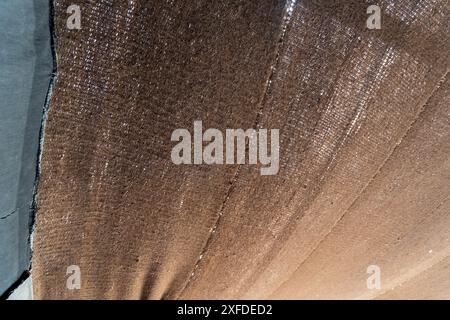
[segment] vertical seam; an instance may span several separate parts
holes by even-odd
[[[255,120],[254,126],[255,130],[259,126],[260,118],[263,112],[264,106],[266,102],[266,98],[271,87],[272,80],[274,76],[276,68],[279,62],[280,54],[280,50],[287,32],[287,28],[291,19],[292,13],[296,0],[288,0],[285,5],[282,20],[280,33],[275,50],[275,55],[269,67],[270,70],[265,85],[261,100]],[[225,197],[221,205],[216,219],[212,228],[211,229],[205,244],[202,249],[186,282],[175,299],[180,298],[191,282],[196,271],[200,264],[203,257],[210,248],[216,230],[222,220],[222,218],[226,204],[231,196],[232,192],[234,191],[236,182],[242,166],[239,164],[235,172],[231,181]]]

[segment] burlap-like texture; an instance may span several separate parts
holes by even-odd
[[[66,29],[68,0],[56,0],[58,75],[46,128],[38,198],[39,202],[33,261],[33,278],[36,299],[77,298],[89,299],[348,298],[390,298],[424,295],[428,298],[450,296],[450,287],[438,286],[423,291],[419,288],[434,267],[450,275],[444,263],[450,252],[450,135],[449,84],[446,76],[449,65],[449,6],[447,1],[379,1],[383,22],[380,30],[366,29],[367,7],[373,3],[362,1],[206,1],[81,1],[82,30]],[[280,128],[280,170],[276,176],[261,176],[258,167],[249,165],[174,165],[170,158],[172,130],[192,127],[194,120],[202,120],[205,128]],[[367,266],[377,263],[383,272],[382,291],[366,289]],[[70,290],[66,286],[66,270],[70,264],[81,267],[81,290]]]

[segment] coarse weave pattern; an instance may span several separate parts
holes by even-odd
[[[55,0],[58,75],[46,128],[38,198],[39,202],[33,261],[35,298],[134,299],[347,298],[450,297],[450,287],[432,277],[437,272],[441,280],[450,277],[450,107],[448,71],[450,42],[449,1],[378,0],[382,13],[381,30],[366,29],[368,1],[349,0],[253,1],[168,0],[164,1],[80,1],[82,30],[66,29],[68,0]],[[261,176],[256,165],[174,165],[171,160],[171,133],[177,128],[192,128],[193,120],[202,120],[204,128],[280,128],[280,170],[276,176]],[[367,266],[377,264],[383,271],[383,290],[366,289]],[[82,280],[80,291],[66,289],[66,268],[71,265],[80,265]]]

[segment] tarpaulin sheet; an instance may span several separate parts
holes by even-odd
[[[433,267],[449,274],[445,266],[449,253],[450,137],[449,83],[446,76],[449,65],[449,6],[447,1],[378,1],[382,13],[381,29],[366,28],[368,1],[206,1],[80,1],[81,29],[67,29],[69,0],[55,0],[58,75],[45,132],[33,266],[35,298],[163,299],[314,298],[392,298],[403,296],[450,297],[450,287],[441,286],[422,291],[419,284],[432,277]],[[202,120],[204,128],[263,128],[280,130],[280,167],[277,175],[262,176],[257,165],[175,165],[171,159],[171,133],[178,128],[192,129],[194,120]],[[370,291],[366,285],[368,265],[378,265],[382,271],[382,289]],[[67,266],[80,266],[81,289],[67,289]]]
[[[53,66],[51,47],[50,16],[50,2],[46,0],[35,1],[21,0],[1,0],[0,5],[0,193],[0,296],[29,268],[31,261],[31,249],[29,240],[32,222],[33,194],[36,176],[40,129]]]

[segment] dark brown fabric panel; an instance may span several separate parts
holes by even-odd
[[[448,80],[450,33],[448,1],[381,1],[382,27],[379,31],[366,29],[367,8],[372,2],[352,0],[254,1],[82,1],[82,30],[66,29],[68,0],[56,0],[58,76],[46,129],[33,264],[35,298],[215,299],[222,298],[372,298],[389,296],[386,291],[404,284],[416,288],[434,267],[440,269],[448,254],[448,214],[450,139]],[[170,159],[172,131],[180,127],[192,130],[193,120],[202,120],[205,128],[252,128],[280,129],[280,170],[276,176],[261,176],[259,166],[241,165],[175,166]],[[371,264],[381,265],[383,287],[381,291],[366,290],[366,267]],[[82,290],[66,290],[66,267],[79,264],[82,276]]]
[[[192,129],[194,120],[203,120],[204,127],[225,128],[253,128],[275,54],[281,25],[284,5],[278,1],[81,1],[82,30],[66,29],[66,10],[71,1],[57,0],[56,5],[58,76],[46,130],[39,198],[39,208],[33,262],[33,278],[36,298],[148,298],[157,299],[175,295],[184,286],[206,242],[236,171],[236,166],[177,166],[171,163],[170,152],[174,143],[170,141],[172,131],[178,128]],[[66,290],[66,267],[79,264],[82,276],[82,290]]]

